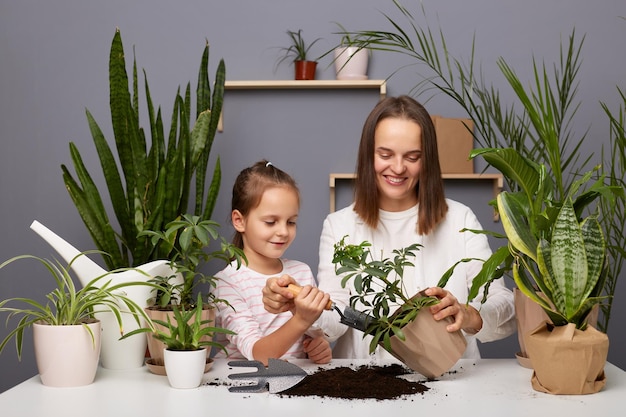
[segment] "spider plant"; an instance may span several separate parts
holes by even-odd
[[[0,270],[13,262],[25,259],[32,259],[41,263],[56,282],[56,288],[46,295],[47,300],[45,304],[35,299],[23,297],[10,298],[0,301],[0,312],[8,313],[6,321],[7,325],[12,318],[19,317],[18,322],[0,344],[0,354],[11,339],[15,339],[18,358],[21,360],[24,331],[35,323],[42,323],[54,326],[81,325],[89,332],[93,342],[94,336],[90,328],[86,324],[95,320],[95,314],[102,312],[111,312],[119,325],[120,336],[124,334],[122,326],[122,314],[132,314],[139,325],[153,328],[153,324],[142,308],[124,294],[124,289],[129,286],[142,285],[148,285],[144,282],[130,282],[113,285],[106,274],[95,278],[80,289],[76,288],[70,274],[71,264],[81,254],[76,257],[66,266],[56,260],[51,260],[32,255],[22,255],[11,258],[0,264]],[[21,303],[25,307],[18,307]]]
[[[286,32],[292,43],[287,47],[280,48],[282,54],[277,62],[277,66],[288,60],[291,62],[300,61],[316,61],[320,58],[311,58],[309,54],[311,48],[322,38],[317,38],[309,43],[306,42],[302,34],[302,29],[297,30],[299,31],[287,30]]]

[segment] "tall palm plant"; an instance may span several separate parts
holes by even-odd
[[[409,56],[420,69],[419,78],[411,92],[420,95],[443,93],[457,102],[475,123],[475,141],[484,149],[474,153],[472,157],[479,155],[504,174],[510,192],[525,192],[524,188],[545,193],[534,195],[531,208],[541,216],[530,216],[529,221],[540,236],[549,236],[559,211],[576,181],[580,180],[593,155],[583,156],[579,150],[586,139],[586,134],[575,137],[569,126],[580,105],[574,101],[577,90],[577,77],[581,62],[581,51],[584,39],[577,40],[575,30],[561,49],[559,62],[551,69],[533,59],[534,82],[531,89],[526,89],[514,70],[501,57],[496,63],[515,94],[518,104],[505,104],[498,89],[485,81],[475,61],[475,42],[471,44],[469,61],[465,63],[450,53],[442,30],[432,30],[427,23],[419,23],[412,13],[399,2],[394,0],[394,4],[404,22],[400,22],[383,12],[384,19],[392,27],[387,30],[366,30],[349,32],[356,45],[374,50],[398,53]],[[599,190],[581,193],[587,198],[576,202],[578,216],[593,203],[598,203],[606,237],[609,242],[622,239],[623,231],[608,228],[609,219],[624,217],[623,199],[618,205],[612,197],[602,201],[597,200]],[[513,257],[506,245],[495,252],[476,281],[477,286],[512,271]],[[607,269],[607,284],[616,281],[620,271],[612,266]],[[609,182],[604,195],[620,194],[620,187]],[[599,326],[606,331],[610,310],[610,303],[604,306],[604,323]],[[625,254],[614,249],[612,265],[620,264]],[[624,178],[623,166],[606,178]],[[615,290],[614,286],[605,288],[606,295],[611,296]],[[617,127],[623,128],[623,123],[615,118]],[[553,179],[550,186],[544,181],[545,177]],[[539,207],[545,201],[549,202],[548,207]],[[423,4],[420,12],[427,17]],[[624,143],[614,143],[623,150]],[[604,170],[599,170],[598,175],[603,178]],[[612,151],[613,158],[619,152]]]
[[[111,45],[109,63],[110,104],[116,156],[90,111],[85,111],[119,229],[115,230],[103,202],[104,197],[84,164],[80,153],[74,143],[70,143],[70,152],[76,175],[72,175],[66,166],[62,164],[63,178],[67,189],[82,219],[99,250],[108,254],[104,259],[110,269],[140,265],[152,260],[168,258],[171,249],[139,233],[145,230],[163,230],[167,224],[183,214],[191,212],[205,220],[211,217],[220,186],[221,172],[219,157],[217,158],[208,191],[206,185],[210,152],[215,136],[223,101],[225,74],[225,65],[223,60],[218,64],[212,96],[208,72],[209,47],[207,42],[202,55],[196,92],[195,125],[191,119],[191,95],[189,82],[183,95],[177,92],[174,102],[169,131],[165,131],[160,107],[156,109],[152,101],[145,70],[144,75],[149,126],[150,144],[146,139],[147,133],[140,124],[137,64],[133,59],[132,89],[130,89],[121,35],[117,29]]]

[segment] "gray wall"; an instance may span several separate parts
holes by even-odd
[[[387,29],[380,11],[396,14],[391,1],[359,0],[317,0],[312,2],[235,0],[227,1],[166,1],[2,0],[0,4],[0,213],[3,237],[0,241],[0,259],[23,253],[52,256],[52,250],[28,228],[35,218],[84,251],[94,247],[63,185],[60,164],[70,164],[68,141],[75,141],[97,181],[102,183],[98,163],[85,118],[85,108],[90,110],[110,138],[107,66],[110,43],[116,27],[120,28],[129,62],[134,45],[139,67],[147,70],[154,101],[161,104],[164,114],[169,116],[177,87],[195,79],[205,38],[211,43],[211,74],[221,56],[226,60],[228,80],[292,79],[292,68],[286,64],[274,70],[278,47],[286,44],[285,30],[302,28],[306,38],[324,37],[316,51],[320,52],[337,41],[335,20],[350,29]],[[224,112],[225,132],[218,136],[214,150],[222,157],[223,188],[215,215],[229,236],[228,211],[230,186],[238,170],[264,157],[292,174],[300,184],[303,202],[298,237],[286,255],[308,262],[315,269],[317,261],[317,243],[323,219],[328,210],[328,173],[353,171],[361,124],[378,97],[374,91],[318,91],[228,92]],[[590,139],[584,152],[598,152],[607,139],[608,125],[598,103],[603,100],[613,107],[617,102],[616,84],[624,87],[626,22],[618,17],[626,14],[623,0],[588,1],[582,0],[473,1],[457,0],[424,0],[434,28],[438,19],[455,56],[467,57],[472,35],[476,34],[477,53],[487,79],[500,87],[504,83],[493,62],[502,55],[525,80],[530,80],[530,55],[552,61],[558,54],[560,37],[566,38],[573,28],[586,35],[578,98],[582,103],[574,128],[580,133],[589,128]],[[43,297],[50,287],[49,278],[25,263],[0,271],[0,298],[19,296]],[[18,362],[12,345],[0,355],[0,392],[36,373],[31,336],[27,335],[22,363]],[[449,195],[474,207],[485,227],[497,227],[486,204],[491,197],[490,185],[455,181],[447,183]],[[612,341],[608,360],[626,369],[625,337],[617,331],[625,325],[623,302],[626,286],[620,283],[609,333]],[[374,53],[369,73],[371,79],[385,78],[409,61],[398,55]],[[416,82],[415,68],[405,69],[388,81],[390,95],[406,94]],[[484,356],[512,358],[518,346],[515,337],[482,346]],[[437,96],[426,104],[432,113],[453,117],[464,116],[451,100]],[[335,76],[327,58],[319,64],[318,79],[331,79]],[[341,186],[338,207],[348,203],[350,190]],[[417,0],[405,0],[418,15]],[[0,338],[7,332],[1,325]]]

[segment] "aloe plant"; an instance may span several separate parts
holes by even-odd
[[[480,71],[475,55],[477,49],[473,40],[466,50],[471,51],[468,59],[455,58],[450,52],[442,29],[432,30],[428,23],[425,8],[420,6],[425,22],[418,22],[411,12],[398,1],[394,0],[395,7],[405,21],[399,21],[383,13],[384,18],[391,28],[387,30],[366,30],[349,32],[355,44],[373,50],[403,54],[413,59],[414,66],[419,66],[419,75],[412,92],[423,97],[425,103],[433,94],[442,93],[448,96],[464,110],[474,122],[475,129],[472,133],[477,144],[482,147],[471,154],[471,158],[482,156],[491,165],[503,173],[508,189],[515,193],[525,193],[528,204],[521,206],[526,210],[528,225],[537,239],[550,238],[558,215],[571,189],[587,169],[593,155],[582,155],[580,150],[587,137],[586,133],[576,137],[570,128],[579,106],[575,99],[584,36],[579,41],[574,30],[566,43],[562,43],[559,62],[550,69],[543,63],[532,60],[533,79],[531,87],[525,87],[512,67],[502,58],[498,59],[497,64],[517,100],[513,105],[502,101],[499,89],[486,82]],[[581,218],[585,210],[597,203],[600,211],[598,217],[608,243],[610,261],[605,268],[606,276],[604,294],[609,298],[602,306],[603,320],[598,326],[606,332],[611,307],[610,298],[613,294],[625,254],[623,232],[624,218],[624,163],[617,160],[624,152],[625,140],[615,140],[607,165],[595,171],[596,177],[605,180],[605,186],[584,193],[572,202],[577,216]],[[503,246],[495,251],[492,257],[485,261],[482,273],[476,279],[470,299],[478,293],[478,287],[512,272],[514,257],[508,246]],[[624,134],[623,118],[613,117],[609,111],[614,135]],[[476,231],[500,236],[494,232]]]
[[[221,343],[213,341],[213,337],[216,333],[231,334],[236,333],[224,328],[210,326],[211,320],[202,320],[203,304],[201,294],[197,294],[196,302],[188,305],[182,305],[176,306],[173,310],[173,320],[168,316],[167,321],[152,319],[153,323],[163,326],[162,328],[157,327],[153,328],[147,327],[139,328],[125,334],[122,339],[127,338],[139,333],[152,333],[155,338],[165,344],[168,350],[197,350],[209,346],[216,347],[221,349],[228,353],[225,348]]]
[[[192,213],[205,220],[211,217],[220,186],[221,176],[220,161],[217,157],[208,191],[206,187],[210,152],[215,136],[223,101],[225,74],[225,61],[220,60],[216,73],[212,96],[208,72],[209,47],[207,42],[202,55],[196,92],[195,125],[191,119],[191,95],[189,82],[183,96],[178,90],[174,102],[169,131],[165,130],[160,107],[155,109],[150,93],[146,72],[144,72],[150,142],[146,141],[147,133],[140,124],[140,113],[136,59],[133,59],[132,90],[129,86],[121,34],[117,29],[111,45],[109,63],[110,106],[116,156],[92,114],[87,110],[86,115],[108,190],[108,195],[120,230],[115,230],[104,203],[105,197],[92,178],[76,145],[70,141],[69,147],[76,178],[65,165],[61,166],[66,187],[97,248],[109,255],[103,259],[110,269],[140,265],[155,259],[167,259],[172,248],[165,248],[140,233],[145,230],[162,230],[168,223],[184,213]]]

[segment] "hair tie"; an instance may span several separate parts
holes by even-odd
[[[272,163],[268,161],[265,166],[267,167],[272,166],[274,165]]]

